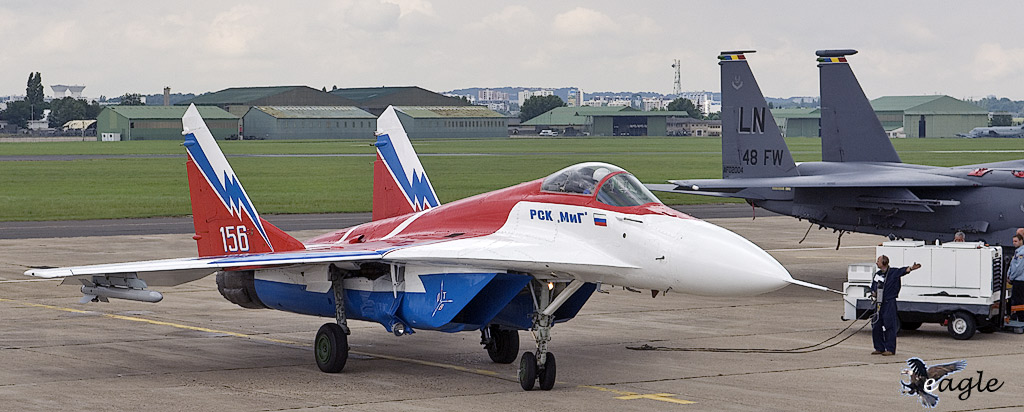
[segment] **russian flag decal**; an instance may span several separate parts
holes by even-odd
[[[607,227],[607,222],[606,215],[602,214],[598,214],[596,213],[592,216],[594,216],[594,224],[597,226]]]

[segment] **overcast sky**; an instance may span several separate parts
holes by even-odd
[[[990,94],[1024,101],[1024,1],[957,2],[827,1],[531,1],[500,2],[480,0],[244,1],[3,0],[0,4],[0,25],[4,34],[0,62],[0,95],[23,95],[29,72],[41,72],[48,96],[52,84],[85,84],[85,96],[161,93],[164,85],[179,93],[200,93],[242,86],[305,85],[319,88],[417,85],[437,92],[468,87],[532,86],[537,87],[578,87],[585,91],[673,91],[672,59],[682,60],[682,90],[720,90],[716,56],[720,50],[756,49],[748,58],[766,96],[818,96],[818,80],[813,51],[826,48],[854,48],[861,52],[849,60],[869,98],[885,95],[947,94],[959,98],[979,98]]]

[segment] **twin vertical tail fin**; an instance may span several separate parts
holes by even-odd
[[[857,50],[820,50],[816,52],[820,78],[822,160],[834,162],[901,162],[899,157],[849,65],[846,57],[857,53]]]
[[[436,194],[410,141],[394,107],[389,106],[379,118],[377,122],[377,140],[375,144],[377,151],[377,159],[374,166],[374,182],[372,219],[377,220],[422,211],[440,205]]]
[[[306,249],[302,243],[261,218],[195,106],[191,104],[182,118],[184,142],[188,156],[187,169],[196,241],[200,257],[253,253],[279,252]]]
[[[766,101],[748,65],[745,55],[754,51],[727,51],[720,54],[722,102],[722,150],[723,178],[744,178],[794,176],[798,174],[790,152],[769,109]]]

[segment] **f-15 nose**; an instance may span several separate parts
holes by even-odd
[[[682,277],[697,284],[687,285],[697,294],[712,296],[749,296],[773,291],[795,282],[787,269],[768,253],[742,236],[715,225],[694,219],[688,221],[684,241],[688,245],[685,258],[695,263],[682,268]]]

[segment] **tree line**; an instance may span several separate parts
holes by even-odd
[[[74,120],[93,120],[97,118],[102,108],[97,102],[90,103],[84,100],[71,97],[66,97],[46,102],[40,72],[29,73],[24,100],[8,102],[6,109],[0,111],[0,120],[4,120],[20,128],[28,128],[28,122],[42,118],[44,110],[49,109],[48,124],[49,128],[59,128],[69,121]],[[120,105],[143,105],[141,94],[125,94],[120,97],[121,101]]]

